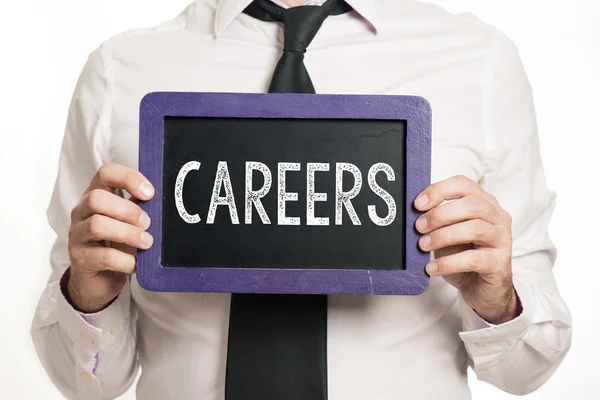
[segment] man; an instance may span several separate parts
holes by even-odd
[[[469,399],[466,369],[471,364],[478,377],[510,393],[529,393],[544,383],[558,366],[571,344],[570,315],[558,292],[551,270],[557,252],[546,231],[555,203],[555,194],[547,188],[541,163],[531,91],[516,49],[502,34],[470,16],[452,16],[438,7],[407,0],[346,0],[352,10],[327,16],[306,53],[304,63],[317,93],[406,94],[423,96],[433,108],[432,182],[416,200],[414,206],[425,213],[415,226],[423,235],[418,245],[433,256],[426,269],[432,278],[429,289],[420,296],[329,296],[327,306],[327,371],[323,389],[327,399]],[[225,399],[230,298],[228,294],[155,293],[142,290],[135,278],[135,249],[148,249],[154,240],[145,231],[151,222],[135,203],[153,197],[153,185],[137,171],[138,106],[144,94],[154,91],[267,92],[282,51],[284,34],[279,23],[265,21],[244,11],[251,0],[197,0],[175,19],[156,27],[131,31],[108,40],[91,53],[75,89],[60,158],[59,173],[47,217],[58,236],[51,254],[52,274],[42,296],[32,326],[33,339],[42,363],[58,389],[68,398],[94,399],[113,398],[126,391],[142,366],[137,392],[140,399]],[[302,6],[303,1],[277,1],[279,7]],[[326,1],[312,1],[309,5],[320,6]],[[122,198],[125,190],[134,201]]]

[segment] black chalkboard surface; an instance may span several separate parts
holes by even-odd
[[[425,99],[414,96],[153,92],[144,96],[140,104],[139,169],[154,185],[156,193],[153,199],[139,203],[153,221],[147,231],[154,237],[154,245],[148,250],[138,250],[136,278],[143,289],[158,291],[250,293],[409,295],[422,293],[430,281],[424,269],[430,255],[418,247],[419,234],[413,225],[420,214],[412,205],[415,198],[430,182],[431,148],[431,107]]]
[[[405,205],[405,154],[406,136],[405,121],[385,120],[251,118],[165,117],[164,126],[162,236],[162,266],[245,268],[404,269]],[[254,203],[247,204],[247,191],[256,192],[265,186],[265,173],[270,180],[270,189],[259,199],[267,216],[261,218]],[[175,189],[180,169],[191,161],[199,162],[198,169],[189,170],[178,193]],[[197,215],[196,222],[190,223],[180,215],[175,196],[181,196],[186,214]],[[277,213],[282,191],[286,192],[285,219]],[[287,164],[284,188],[279,181],[279,167]],[[229,193],[233,194],[231,202],[212,200],[216,181],[217,198],[225,199]],[[217,175],[219,163],[227,166],[227,175]],[[252,172],[252,187],[246,186],[247,170]],[[353,189],[357,193],[345,203],[343,193],[352,193]],[[262,169],[250,169],[247,163],[260,163]],[[309,208],[309,192],[318,195]],[[375,208],[375,222],[369,214],[369,208]],[[211,217],[211,200],[215,203]],[[381,189],[390,194],[379,195]],[[369,170],[375,178],[369,180]],[[393,171],[390,177],[384,170]],[[336,178],[341,175],[341,186]]]

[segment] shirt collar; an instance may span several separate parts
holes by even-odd
[[[218,36],[253,0],[218,0],[216,9],[214,31],[215,36]],[[379,10],[377,8],[377,2],[373,0],[345,0],[362,18],[364,18],[371,26],[375,34],[380,28]]]

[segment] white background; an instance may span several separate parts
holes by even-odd
[[[54,236],[46,222],[45,213],[54,181],[68,104],[77,78],[88,54],[110,36],[131,28],[159,23],[178,14],[190,0],[0,0],[0,191],[0,399],[61,399],[39,364],[30,340],[29,328],[35,306],[49,273],[48,254]],[[600,133],[596,119],[600,117],[600,12],[595,0],[432,0],[454,12],[469,11],[508,34],[518,46],[533,86],[538,115],[543,158],[550,187],[559,194],[550,234],[560,250],[555,272],[563,295],[572,312],[575,327],[572,349],[560,368],[545,386],[526,399],[559,400],[600,399],[600,265],[598,258],[600,215],[598,208],[600,161]],[[507,399],[512,397],[472,378],[473,399]],[[135,390],[131,390],[122,398],[133,399]]]

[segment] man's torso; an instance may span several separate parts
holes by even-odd
[[[304,61],[318,93],[419,95],[432,104],[433,120],[432,177],[435,182],[459,173],[479,182],[486,168],[485,156],[487,147],[482,99],[485,88],[481,82],[490,58],[488,46],[496,32],[468,16],[452,16],[435,7],[406,1],[388,0],[378,2],[379,32],[375,34],[371,25],[354,14],[329,18],[310,46]],[[328,323],[328,388],[330,400],[377,399],[464,399],[469,397],[466,372],[467,356],[458,334],[462,327],[456,290],[439,278],[433,278],[425,294],[413,297],[387,296],[329,296]],[[103,45],[107,62],[110,136],[105,139],[107,151],[103,162],[113,162],[137,169],[139,102],[146,93],[154,91],[243,92],[266,92],[273,70],[280,55],[283,35],[278,24],[258,21],[246,15],[236,16],[215,39],[215,14],[233,11],[217,7],[215,0],[205,0],[191,5],[181,16],[158,27],[130,32],[111,39]],[[132,277],[132,294],[137,310],[137,340],[142,372],[138,387],[138,396],[143,399],[223,399],[230,295],[226,294],[166,293],[147,292]]]

